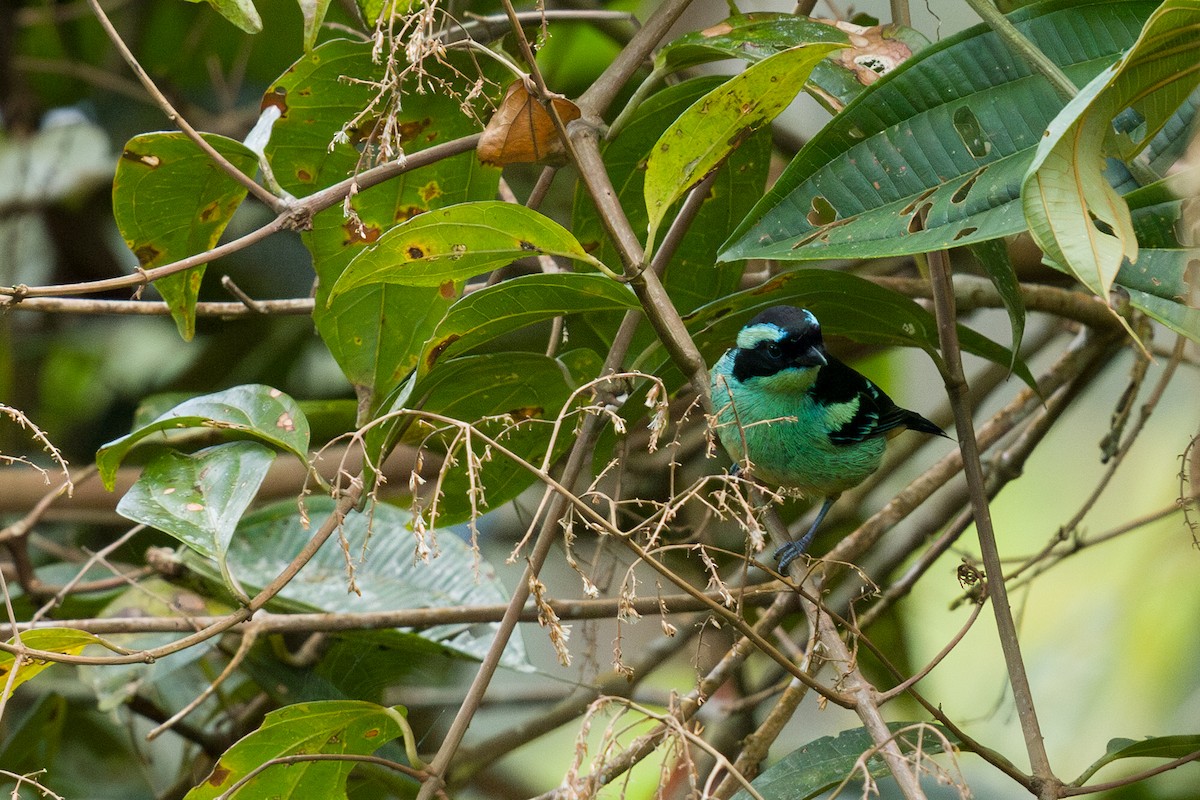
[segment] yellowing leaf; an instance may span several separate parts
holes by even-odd
[[[649,235],[647,249],[651,249],[657,229],[670,206],[689,189],[702,179],[751,133],[768,124],[792,102],[816,64],[828,54],[845,46],[837,43],[820,43],[796,46],[755,64],[697,101],[672,124],[653,147],[647,161],[644,193],[649,219]]]
[[[77,655],[88,645],[101,643],[99,639],[91,633],[67,628],[45,628],[29,631],[21,635],[20,640],[21,644],[32,649],[71,655]],[[14,689],[56,662],[22,659],[10,689]],[[11,671],[16,661],[16,655],[2,650],[0,654],[0,687],[7,685]],[[16,645],[18,641],[14,638],[8,640],[7,645]]]

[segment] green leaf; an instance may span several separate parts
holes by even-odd
[[[252,437],[290,452],[306,463],[309,438],[308,422],[293,399],[276,389],[264,385],[248,384],[188,400],[128,434],[101,447],[96,456],[97,466],[106,489],[112,490],[120,463],[134,446],[153,434],[191,428],[204,428]]]
[[[979,25],[927,48],[866,89],[808,143],[724,246],[721,259],[769,258],[791,260],[881,257],[921,253],[1014,234],[1026,227],[1018,196],[1021,183],[1042,134],[1064,105],[1046,81],[1013,56],[990,28]],[[1157,3],[1137,0],[1051,1],[1015,11],[1008,18],[1079,85],[1095,76],[1129,46]]]
[[[1138,244],[1127,204],[1103,176],[1107,157],[1128,161],[1161,129],[1200,81],[1200,70],[1196,69],[1195,43],[1200,35],[1200,7],[1189,0],[1167,0],[1149,19],[1136,43],[1114,66],[1091,81],[1049,125],[1022,185],[1023,206],[1030,231],[1047,258],[1063,266],[1096,295],[1106,298],[1124,260],[1138,261]],[[1114,130],[1118,116],[1132,113],[1138,123],[1132,134]]]
[[[709,364],[713,363],[736,338],[738,330],[755,314],[774,305],[789,304],[806,307],[816,315],[825,331],[861,342],[886,346],[919,347],[940,363],[936,320],[931,313],[909,298],[851,274],[821,269],[797,269],[779,275],[762,285],[730,296],[701,308],[683,318]],[[1011,369],[1031,387],[1036,383],[1027,365],[1010,351],[960,324],[958,330],[962,349]]]
[[[97,644],[101,641],[93,634],[78,630],[66,628],[43,628],[24,632],[20,637],[20,642],[29,648],[62,654],[77,655],[88,645]],[[3,696],[4,700],[18,687],[55,663],[51,662],[23,659],[12,682],[9,693]],[[17,657],[6,651],[0,651],[0,691],[7,685]],[[10,638],[6,644],[13,645],[17,644],[16,638]]]
[[[327,305],[329,291],[353,257],[393,226],[429,209],[496,196],[500,170],[480,164],[472,151],[393,177],[350,198],[355,219],[347,219],[341,205],[318,213],[303,238],[312,255],[319,281],[314,318],[319,334],[369,411],[415,367],[422,346],[458,294],[458,287],[417,287],[377,284],[351,291]],[[363,167],[360,147],[372,135],[375,117],[349,128],[345,142],[337,134],[375,99],[370,82],[384,80],[383,67],[372,63],[371,43],[336,40],[324,43],[295,63],[267,92],[263,102],[280,107],[283,115],[275,124],[265,152],[282,187],[301,196],[341,181]],[[445,92],[428,92],[416,103],[405,103],[394,119],[409,154],[477,132],[480,125],[461,111],[459,100]],[[454,68],[469,76],[478,73],[478,64],[465,54],[446,53],[447,67],[426,63],[431,78],[446,78]]]
[[[859,758],[876,747],[869,733],[862,727],[818,739],[784,756],[781,760],[764,771],[752,784],[765,800],[809,800],[836,786],[849,777],[862,776]],[[908,755],[920,753],[922,757],[945,751],[944,739],[954,746],[958,744],[957,738],[942,726],[923,722],[893,722],[888,724],[902,752]],[[881,755],[873,755],[865,762],[872,777],[881,778],[891,775]],[[735,794],[733,800],[750,800],[750,794],[744,789]]]
[[[352,260],[331,290],[328,302],[353,289],[373,283],[389,283],[412,286],[439,286],[467,279],[531,255],[561,256],[597,265],[572,234],[556,222],[522,205],[497,201],[480,201],[461,204],[421,214],[393,228]]]
[[[524,275],[467,294],[452,306],[423,348],[417,378],[426,376],[439,360],[463,353],[498,337],[538,322],[573,313],[629,309],[638,307],[638,300],[628,286],[601,275],[569,273]]]
[[[1117,760],[1127,758],[1150,758],[1177,759],[1194,754],[1200,750],[1200,734],[1147,737],[1141,740],[1135,740],[1124,738],[1115,738],[1108,742],[1105,755],[1090,766],[1074,781],[1070,785],[1075,787],[1082,786],[1101,768]]]
[[[993,239],[971,245],[969,249],[974,257],[985,270],[1001,298],[1009,318],[1012,335],[1011,349],[1015,357],[1020,347],[1025,326],[1025,309],[1020,290],[1019,281],[1012,264],[1006,242],[1002,239]]]
[[[476,560],[476,553],[450,530],[427,528],[421,541],[414,532],[410,512],[384,503],[375,503],[366,513],[349,513],[341,528],[347,547],[323,547],[281,592],[271,608],[336,614],[423,608],[446,608],[507,602],[508,594],[489,563]],[[334,510],[334,502],[326,496],[305,499],[307,517],[301,518],[293,499],[248,514],[242,521],[227,553],[229,568],[248,590],[261,588],[276,578],[282,565],[299,552],[312,537],[310,519],[322,519]],[[413,639],[436,643],[459,655],[481,660],[494,640],[497,623],[441,623],[412,632],[407,628],[394,629],[387,641],[399,650],[412,646]],[[507,645],[501,663],[514,669],[529,669],[521,639],[515,636]],[[184,564],[215,580],[221,579],[216,566],[189,552],[184,552]],[[419,544],[432,554],[428,563],[417,558]],[[356,593],[348,591],[348,565],[352,566]]]
[[[405,711],[399,706],[390,708],[360,701],[344,700],[294,704],[267,714],[261,726],[237,742],[224,753],[205,781],[188,792],[184,800],[211,800],[225,793],[250,773],[272,759],[301,754],[345,754],[368,755],[403,734],[406,725],[402,720]],[[345,796],[347,777],[356,764],[348,761],[302,761],[286,765],[272,765],[253,777],[232,796],[244,800],[251,798],[332,798]]]
[[[770,129],[765,127],[741,144],[719,169],[710,189],[663,275],[663,284],[676,307],[685,313],[737,289],[742,270],[742,264],[715,264],[717,251],[738,219],[744,216],[763,193],[770,161]],[[646,159],[654,145],[672,123],[692,104],[725,81],[722,77],[710,76],[685,81],[654,94],[638,107],[615,140],[606,143],[603,150],[604,164],[633,230],[645,230],[649,219],[643,202]],[[592,201],[583,186],[578,186],[575,195],[572,229],[587,250],[606,263],[617,264],[620,258]],[[637,338],[644,343],[652,334],[645,325]]]
[[[1200,309],[1195,308],[1189,298],[1194,297],[1188,274],[1197,257],[1196,248],[1179,242],[1178,232],[1187,230],[1188,221],[1184,212],[1189,202],[1183,199],[1189,192],[1185,185],[1189,177],[1187,173],[1180,173],[1135,190],[1125,196],[1139,244],[1139,253],[1136,265],[1125,261],[1118,272],[1117,283],[1128,291],[1132,305],[1179,334],[1200,342]]]
[[[496,440],[516,456],[538,467],[548,467],[569,447],[573,439],[570,427],[565,427],[553,438],[553,423],[568,401],[571,389],[565,367],[556,360],[539,354],[506,353],[460,358],[454,368],[455,379],[442,381],[431,393],[424,407],[450,417],[475,423],[474,428]],[[537,481],[536,476],[512,459],[476,441],[472,446],[474,457],[482,461],[473,466],[464,442],[458,442],[453,451],[457,463],[446,471],[439,487],[443,493],[436,506],[438,524],[445,526],[472,520],[480,514],[514,499]]]
[[[408,13],[414,5],[415,0],[354,0],[363,18],[369,25],[373,25],[379,20],[385,9],[391,14],[397,16],[402,16]]]
[[[1174,300],[1165,300],[1155,294],[1127,288],[1131,304],[1138,309],[1175,332],[1200,343],[1200,309],[1185,304]],[[1138,261],[1144,261],[1148,257],[1144,253]]]
[[[255,34],[262,32],[262,21],[260,16],[251,0],[205,0],[208,4],[222,16],[246,33]],[[199,0],[188,0],[192,2],[199,2]]]
[[[653,147],[647,160],[644,194],[649,220],[648,249],[652,249],[656,231],[672,204],[713,169],[750,134],[767,125],[793,100],[816,63],[829,53],[842,47],[838,44],[819,43],[795,47],[753,65],[697,101],[672,124]]]
[[[61,694],[49,692],[33,697],[30,707],[23,711],[16,711],[6,724],[5,734],[0,743],[0,762],[10,773],[31,774],[41,769],[52,770],[61,747],[68,712],[67,701]]]
[[[113,215],[123,238],[138,259],[141,267],[150,269],[212,249],[248,191],[219,167],[182,132],[141,134],[128,141],[118,163],[113,184]],[[167,303],[181,336],[186,340],[193,338],[195,326],[195,304],[206,265],[201,265],[154,282]],[[213,134],[203,134],[205,140],[246,175],[254,175],[258,164],[256,155],[239,142]]]
[[[306,53],[311,52],[316,45],[317,39],[330,4],[331,0],[297,0],[304,22],[304,49]]]
[[[464,422],[475,423],[474,428],[499,441],[503,446],[536,466],[542,466],[549,450],[551,462],[570,445],[572,427],[567,424],[552,443],[552,423],[568,401],[573,386],[565,364],[539,353],[509,352],[456,358],[441,364],[415,388],[414,397],[424,397],[422,409]],[[490,450],[476,439],[471,446],[476,458],[488,457],[481,463],[473,463],[464,451],[465,442],[454,437],[458,429],[435,433],[427,425],[415,424],[405,433],[408,443],[442,453],[453,447],[456,464],[448,465],[439,487],[432,479],[426,491],[442,490],[436,506],[436,523],[442,527],[470,520],[485,511],[510,501],[535,482],[537,477],[505,455]]]
[[[169,534],[201,554],[222,562],[239,520],[254,498],[275,457],[274,451],[258,442],[241,441],[221,444],[189,454],[168,450],[157,455],[147,464],[140,477],[118,503],[116,511],[126,518],[152,527]]]

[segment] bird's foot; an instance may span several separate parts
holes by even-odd
[[[792,541],[787,543],[777,550],[775,554],[775,558],[778,563],[778,572],[786,574],[790,564],[805,553],[806,547],[801,542]]]

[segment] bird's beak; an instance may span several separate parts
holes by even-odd
[[[798,356],[795,362],[796,366],[817,367],[827,366],[828,362],[827,358],[820,348],[816,346],[812,346]]]

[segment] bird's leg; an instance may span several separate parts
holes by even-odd
[[[779,572],[786,573],[787,569],[791,562],[806,552],[814,537],[817,530],[827,514],[830,508],[840,495],[840,493],[826,497],[812,524],[808,530],[799,540],[786,543],[776,552],[775,557],[778,563]]]

